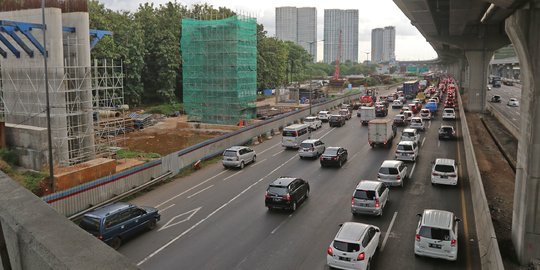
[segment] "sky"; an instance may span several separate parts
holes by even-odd
[[[258,23],[262,23],[269,36],[275,36],[275,8],[283,6],[306,7],[317,7],[317,24],[318,40],[323,40],[324,14],[324,9],[359,9],[359,60],[364,61],[368,55],[364,54],[371,51],[371,29],[389,26],[396,26],[396,60],[427,60],[436,58],[437,54],[415,27],[411,25],[410,21],[395,4],[392,0],[336,0],[332,1],[308,0],[204,0],[184,0],[179,2],[184,5],[190,6],[194,4],[208,3],[216,7],[224,6],[238,13],[246,14],[256,18]],[[157,6],[170,1],[168,0],[99,0],[107,9],[135,11],[141,3],[152,2]],[[318,42],[318,60],[322,60],[323,52],[323,42]]]

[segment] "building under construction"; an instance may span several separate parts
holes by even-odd
[[[257,43],[256,30],[256,19],[243,16],[236,16],[218,20],[204,20],[182,19],[182,29],[181,46],[183,61],[183,89],[184,105],[189,121],[220,124],[236,124],[243,120],[255,118],[256,110]]]

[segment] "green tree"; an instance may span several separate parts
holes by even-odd
[[[286,83],[287,60],[288,54],[287,48],[283,42],[275,38],[270,37],[266,37],[266,32],[261,24],[257,24],[257,87],[259,91],[268,88],[275,88]]]

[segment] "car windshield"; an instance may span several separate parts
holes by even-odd
[[[282,136],[285,137],[297,137],[297,132],[295,131],[283,131],[283,132]]]
[[[412,150],[412,146],[411,145],[407,145],[399,144],[397,148],[397,150],[410,151]]]
[[[338,250],[346,252],[356,252],[360,250],[360,245],[355,243],[349,243],[335,240],[333,246]]]
[[[81,228],[89,232],[99,232],[100,220],[100,219],[94,217],[84,216],[79,225]]]
[[[441,130],[442,132],[446,132],[449,133],[453,131],[453,128],[451,127],[442,127]]]
[[[339,116],[331,116],[330,119],[332,121],[338,121],[339,120]]]
[[[423,121],[420,119],[412,119],[412,122],[415,123],[420,123]]]
[[[337,153],[338,149],[336,148],[329,148],[325,150],[324,155],[328,155],[330,156],[337,155]]]
[[[454,111],[452,110],[446,110],[443,112],[448,113],[454,113]]]
[[[402,135],[404,137],[413,137],[415,136],[413,132],[403,132]]]
[[[237,153],[236,151],[230,150],[226,150],[223,154],[223,156],[230,157],[236,157]]]
[[[313,147],[313,144],[311,143],[301,143],[300,147],[303,148],[309,148]]]
[[[274,195],[279,195],[281,196],[287,194],[287,188],[282,186],[269,186],[269,188],[267,190],[268,193]]]
[[[437,164],[434,169],[435,171],[440,172],[446,173],[450,173],[454,172],[454,166],[449,165],[445,165]]]
[[[358,199],[369,200],[373,200],[375,197],[375,191],[371,190],[356,190],[354,196],[354,198]]]
[[[306,118],[305,120],[304,118],[304,122],[313,122],[316,120],[312,118],[310,119],[311,118]]]
[[[397,116],[393,119],[398,120],[403,120],[404,116]]]
[[[422,226],[420,229],[419,234],[423,237],[435,240],[448,241],[450,240],[450,233],[448,229],[434,228],[426,226]]]
[[[391,167],[382,167],[379,169],[379,173],[382,174],[386,174],[386,175],[390,174],[394,175],[398,174],[398,172],[397,168]]]

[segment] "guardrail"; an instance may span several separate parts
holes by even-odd
[[[458,95],[459,107],[459,112],[462,130],[466,161],[467,170],[470,184],[473,208],[477,234],[482,269],[491,270],[504,270],[504,267],[491,217],[490,211],[484,189],[474,150],[474,146],[471,139],[465,113],[463,108],[463,104],[461,99],[461,95]]]
[[[486,106],[486,108],[503,126],[513,135],[516,140],[520,137],[520,133],[518,127],[506,117],[490,104],[488,103]]]

